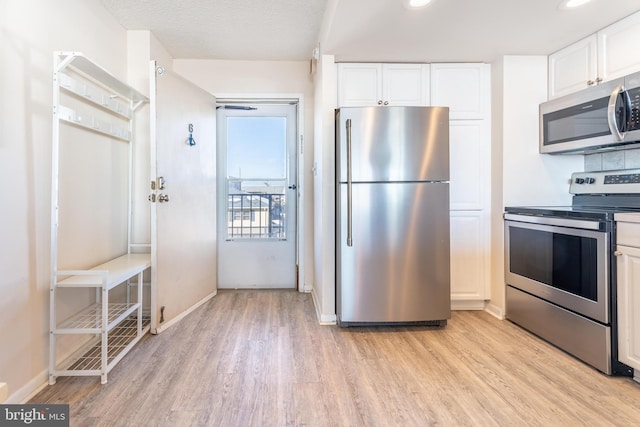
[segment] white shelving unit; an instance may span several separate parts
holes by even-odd
[[[79,52],[54,52],[53,98],[52,178],[50,318],[49,383],[54,384],[58,376],[100,376],[103,384],[107,382],[107,374],[142,337],[150,329],[143,312],[143,273],[151,267],[150,253],[134,253],[151,245],[131,243],[131,237],[134,124],[135,111],[149,99],[116,78]],[[74,126],[84,131],[98,133],[129,144],[127,253],[89,269],[58,269],[58,225],[59,165],[61,126]],[[57,306],[63,296],[59,295],[60,289],[95,289],[95,303],[67,319],[60,321],[57,317]],[[72,358],[59,362],[57,354],[58,338],[62,335],[94,335],[93,339]],[[121,286],[126,286],[127,300],[123,303],[109,303],[109,292]],[[131,301],[130,290],[136,287],[136,301]],[[70,105],[63,105],[63,99],[71,99]]]

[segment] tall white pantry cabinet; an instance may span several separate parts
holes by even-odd
[[[451,296],[453,309],[483,309],[490,296],[489,267],[490,237],[490,65],[477,63],[417,64],[338,63],[338,107],[378,106],[448,106],[450,110],[450,183],[451,271]]]

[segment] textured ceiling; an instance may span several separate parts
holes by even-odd
[[[335,54],[337,61],[437,62],[491,61],[502,55],[547,55],[640,9],[640,0],[596,0],[579,10],[565,11],[558,8],[560,0],[436,0],[424,9],[411,11],[403,6],[403,0],[100,0],[124,28],[132,30],[150,30],[174,58],[264,60],[309,60],[318,41],[324,14],[327,25],[322,46],[323,53]]]
[[[207,59],[253,59],[257,60],[288,59],[309,59],[317,40],[327,0],[101,0],[107,10],[111,12],[126,30],[150,30],[174,58]]]

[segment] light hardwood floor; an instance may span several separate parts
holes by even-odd
[[[100,385],[99,378],[63,377],[34,397],[30,403],[70,403],[71,426],[495,426],[640,426],[640,385],[628,378],[608,377],[510,323],[483,312],[455,312],[445,328],[414,327],[348,328],[318,325],[310,295],[289,291],[224,291],[159,336],[146,336],[112,372],[107,385]]]

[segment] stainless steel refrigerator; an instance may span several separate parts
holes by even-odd
[[[336,296],[338,325],[345,326],[362,324],[419,323],[444,325],[450,317],[449,163],[449,110],[445,107],[363,107],[336,109],[336,213]]]

